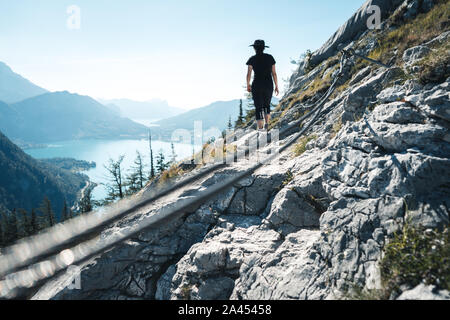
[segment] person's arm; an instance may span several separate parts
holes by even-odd
[[[253,71],[253,67],[250,65],[248,65],[247,82],[247,90],[248,92],[252,92],[252,89],[250,84],[252,72]]]
[[[275,84],[275,92],[277,96],[279,94],[278,81],[276,70],[276,68],[275,63],[272,67],[272,73]]]

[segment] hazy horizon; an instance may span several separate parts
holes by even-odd
[[[244,90],[246,70],[245,62],[255,52],[248,46],[256,39],[263,38],[270,47],[267,51],[276,58],[281,90],[296,67],[289,62],[308,49],[316,50],[363,4],[364,0],[348,0],[343,3],[329,0],[317,2],[307,1],[261,1],[251,0],[243,2],[235,0],[210,2],[206,0],[188,1],[165,1],[133,0],[119,3],[102,0],[42,1],[21,0],[0,3],[0,59],[17,73],[49,91],[66,91],[105,100],[122,99],[146,102],[156,99],[166,101],[171,106],[187,110],[208,105],[213,102],[244,98]],[[80,11],[79,20],[73,20],[77,13],[68,9],[74,4]]]

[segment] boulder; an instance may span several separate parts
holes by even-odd
[[[434,286],[430,285],[426,285],[422,283],[413,289],[403,292],[396,300],[450,300],[450,292],[447,290],[440,290]]]
[[[407,66],[410,66],[416,63],[422,59],[427,55],[428,55],[431,50],[431,49],[425,46],[421,45],[406,49],[403,55],[403,60]]]

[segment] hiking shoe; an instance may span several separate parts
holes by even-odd
[[[266,131],[269,131],[269,126],[270,125],[266,124],[265,123],[264,128]]]

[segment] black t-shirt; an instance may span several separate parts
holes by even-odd
[[[264,54],[258,54],[253,56],[248,60],[246,64],[252,66],[255,73],[253,84],[255,86],[267,88],[273,88],[272,71],[272,67],[276,62],[272,55],[263,53]]]

